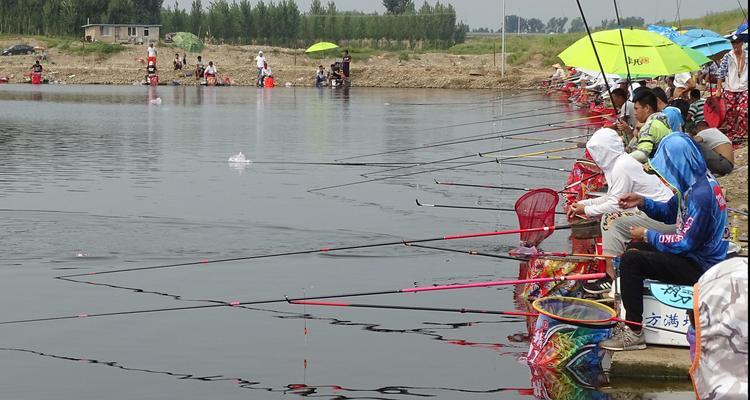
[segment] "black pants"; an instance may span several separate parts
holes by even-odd
[[[681,285],[694,285],[703,273],[703,269],[691,259],[684,256],[657,251],[653,246],[643,242],[634,242],[629,245],[621,257],[620,274],[622,301],[626,311],[626,320],[640,323],[643,319],[643,279],[651,279],[666,283]],[[637,331],[642,327],[635,325],[630,326]]]

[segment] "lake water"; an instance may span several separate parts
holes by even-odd
[[[432,179],[514,186],[562,187],[566,172],[490,163],[310,192],[314,188],[458,165],[440,163],[376,174],[394,165],[318,165],[357,155],[384,152],[483,133],[553,123],[580,116],[564,113],[563,105],[541,95],[484,91],[278,88],[271,90],[240,88],[51,86],[0,85],[0,293],[2,321],[258,300],[397,289],[414,286],[517,278],[518,262],[397,246],[142,270],[60,280],[56,276],[420,238],[518,227],[514,213],[417,207],[416,202],[512,208],[519,192],[439,186]],[[425,396],[449,399],[533,398],[529,367],[517,360],[527,352],[526,322],[517,318],[413,311],[316,307],[274,303],[251,308],[220,308],[1,325],[0,389],[6,399],[277,399],[304,396],[335,399],[407,399]],[[515,309],[512,286],[347,299],[351,302],[458,308]],[[346,160],[350,162],[397,163],[425,162],[534,143],[520,140],[496,139]],[[443,247],[491,251],[508,250],[518,243],[516,235],[439,243]],[[586,132],[577,129],[520,136],[552,139]],[[566,249],[566,236],[557,233],[545,242],[548,249]],[[525,160],[518,164],[566,168],[571,162]],[[227,159],[242,151],[254,164],[229,164]],[[557,143],[518,150],[510,154],[564,147]],[[483,161],[476,156],[454,162]],[[478,123],[502,116],[507,120]]]

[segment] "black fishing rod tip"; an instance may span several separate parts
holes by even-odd
[[[285,299],[287,303],[292,304],[292,302],[286,294],[284,297],[284,299]]]
[[[417,206],[421,206],[423,205],[419,202],[418,198],[416,199],[415,200],[415,201],[417,205]]]
[[[441,183],[435,178],[433,178],[435,183],[439,185]]]

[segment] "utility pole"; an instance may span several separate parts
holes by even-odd
[[[520,26],[522,18],[523,17],[518,16],[517,19],[517,36],[520,36]]]
[[[505,45],[506,20],[506,14],[505,16],[506,8],[506,4],[505,0],[502,0],[502,30],[501,61],[501,77],[504,78],[505,66],[505,56],[506,52]]]

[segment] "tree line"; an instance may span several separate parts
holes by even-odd
[[[0,33],[6,33],[40,35],[69,36],[83,37],[81,26],[88,22],[95,23],[127,23],[131,22],[157,24],[161,18],[162,0],[0,0]]]
[[[163,7],[163,0],[0,0],[0,33],[83,37],[81,26],[87,23],[117,23],[162,24],[162,33],[187,31],[214,42],[241,44],[258,44],[288,46],[303,46],[322,40],[347,43],[352,41],[378,48],[446,48],[464,41],[468,26],[458,21],[454,7],[437,1],[431,5],[425,0],[418,9],[412,0],[383,0],[385,12],[381,14],[338,10],[333,0],[324,5],[318,0],[313,0],[309,10],[301,11],[294,0],[263,1],[237,0],[211,0],[204,4],[201,0],[193,0],[189,11],[176,6]]]
[[[386,12],[382,14],[338,10],[334,2],[330,1],[324,6],[320,0],[313,0],[310,9],[305,12],[301,12],[293,0],[272,1],[267,3],[262,0],[252,5],[249,0],[232,1],[224,0],[213,0],[204,8],[201,0],[194,0],[189,11],[175,7],[162,9],[161,16],[164,32],[190,31],[200,37],[217,42],[240,44],[262,44],[286,46],[305,46],[321,40],[337,42],[367,41],[370,47],[409,47],[446,48],[464,41],[468,26],[458,21],[453,5],[436,2],[432,5],[425,1],[417,10],[412,1],[398,0],[385,0]]]
[[[541,20],[537,18],[526,18],[514,14],[510,15],[506,15],[505,21],[506,33],[511,33],[515,32],[524,33],[564,33],[585,32],[585,26],[581,17],[577,17],[571,20],[568,26],[568,17],[552,17],[545,23]],[[621,25],[623,28],[628,27],[642,27],[646,24],[643,17],[627,17],[621,19]],[[600,25],[590,28],[594,31],[612,29],[618,28],[617,19],[608,20],[606,19],[601,21]],[[471,32],[501,32],[501,29],[494,30],[487,28],[474,28]]]

